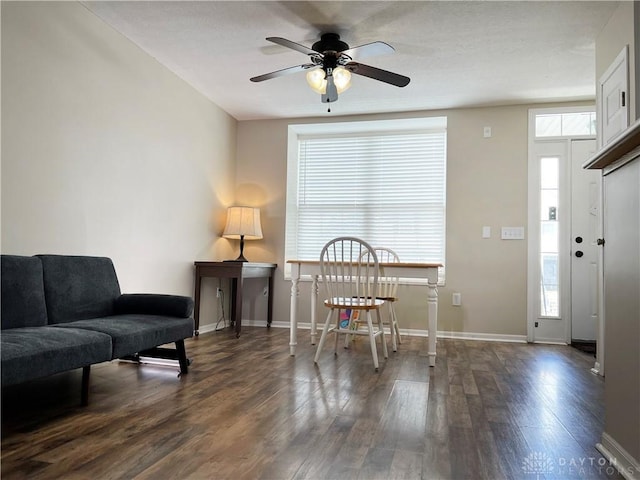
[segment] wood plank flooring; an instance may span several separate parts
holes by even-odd
[[[113,362],[93,367],[89,407],[79,407],[81,371],[71,372],[3,390],[1,471],[3,479],[440,479],[514,479],[621,478],[594,449],[603,428],[603,380],[589,372],[594,357],[569,347],[439,339],[437,366],[429,369],[425,339],[404,337],[398,351],[380,363],[380,372],[374,372],[367,342],[359,338],[350,350],[339,349],[338,358],[332,356],[333,342],[329,342],[317,368],[313,363],[314,347],[309,346],[309,332],[300,332],[297,357],[288,356],[288,330],[246,327],[238,340],[231,331],[207,333],[186,342],[187,354],[193,361],[189,374],[178,379],[178,369]]]

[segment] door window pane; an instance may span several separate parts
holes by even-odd
[[[596,135],[596,117],[595,112],[575,112],[573,113],[553,113],[536,115],[535,120],[535,137],[582,136]]]
[[[541,273],[540,298],[540,317],[559,317],[560,311],[559,286],[559,236],[558,217],[559,183],[559,157],[543,157],[540,162],[540,269]]]
[[[542,317],[559,317],[560,306],[559,295],[559,263],[557,254],[543,254],[541,257],[541,296],[540,300],[541,309],[540,313]]]

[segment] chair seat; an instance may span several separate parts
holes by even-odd
[[[371,299],[354,297],[334,297],[324,301],[324,305],[329,308],[347,308],[357,310],[372,310],[380,308],[385,303],[384,299],[376,298],[372,303]]]

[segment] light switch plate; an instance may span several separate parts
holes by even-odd
[[[452,296],[452,305],[455,306],[461,306],[461,293],[453,293]]]
[[[501,239],[506,240],[523,240],[525,237],[524,231],[524,227],[501,227]]]
[[[482,238],[487,239],[491,237],[491,227],[489,226],[483,226],[482,229]]]

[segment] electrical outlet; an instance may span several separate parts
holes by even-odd
[[[216,287],[216,296],[217,298],[221,297],[222,291],[222,289],[218,287],[217,289]]]

